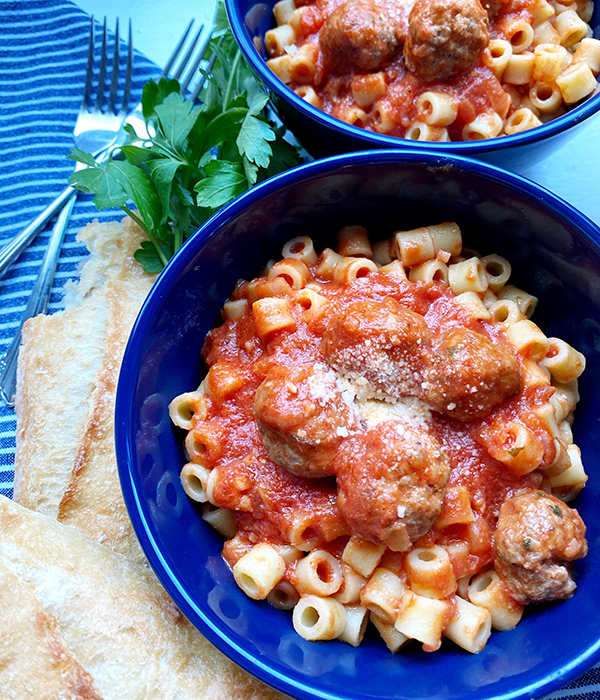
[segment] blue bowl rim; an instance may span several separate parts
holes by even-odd
[[[205,222],[185,243],[165,268],[144,302],[132,329],[123,359],[118,383],[115,414],[115,441],[118,469],[124,500],[137,537],[152,568],[166,590],[184,614],[211,643],[242,668],[260,680],[282,692],[302,700],[351,700],[351,695],[317,690],[297,672],[280,673],[263,660],[232,641],[224,630],[212,623],[180,583],[164,557],[151,531],[152,527],[146,519],[130,465],[135,463],[134,435],[129,436],[127,430],[135,399],[137,376],[135,369],[141,364],[143,343],[137,340],[138,336],[146,338],[153,325],[152,309],[161,303],[166,294],[165,289],[171,290],[189,263],[192,255],[202,248],[219,229],[250,206],[283,188],[308,178],[359,164],[370,165],[384,163],[421,163],[425,166],[440,168],[451,166],[468,170],[485,180],[498,183],[530,198],[543,201],[551,213],[568,220],[590,241],[600,249],[600,227],[573,206],[547,189],[521,176],[487,163],[458,155],[406,148],[407,149],[369,150],[337,155],[303,164],[272,177],[240,195]],[[519,700],[544,695],[562,687],[593,665],[600,657],[600,632],[598,640],[584,652],[525,687],[521,687],[492,696],[480,696],[482,700]]]
[[[238,8],[238,0],[225,0],[226,10],[233,33],[244,56],[266,85],[281,98],[292,105],[301,114],[325,127],[341,133],[346,137],[361,140],[369,149],[380,148],[409,148],[431,150],[441,153],[453,152],[466,156],[500,151],[509,148],[526,144],[533,144],[566,131],[582,122],[600,111],[600,91],[576,107],[559,117],[532,129],[516,134],[471,142],[462,142],[458,141],[441,143],[411,141],[366,130],[346,123],[322,111],[301,98],[277,78],[259,55],[254,45],[248,38]]]

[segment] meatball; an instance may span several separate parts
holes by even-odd
[[[465,421],[485,417],[497,405],[520,390],[521,382],[520,368],[513,354],[508,350],[500,346],[494,345],[482,334],[465,328],[452,328],[442,333],[434,342],[434,348],[431,354],[422,387],[424,393],[423,397],[435,410]]]
[[[505,501],[501,508],[495,538],[495,567],[499,575],[509,588],[516,600],[522,603],[539,602],[569,598],[577,587],[571,576],[572,562],[586,555],[585,525],[576,510],[572,509],[556,497],[541,491],[527,491]]]
[[[409,16],[408,34],[404,47],[404,59],[406,67],[426,82],[447,80],[455,77],[475,63],[490,41],[488,15],[478,0],[416,0]]]
[[[396,398],[417,394],[421,383],[421,372],[430,340],[430,332],[422,316],[402,306],[392,298],[387,298],[384,302],[366,301],[352,303],[334,316],[330,322],[323,338],[323,352],[332,366],[356,381],[359,393],[364,396],[385,394]]]
[[[299,476],[310,477],[321,477],[333,474],[333,457],[341,441],[356,425],[354,409],[344,398],[337,385],[334,374],[320,365],[299,367],[276,366],[270,369],[255,395],[254,414],[263,443],[272,460],[278,465]]]
[[[347,0],[332,13],[321,28],[319,39],[325,66],[332,72],[342,74],[356,70],[363,72],[379,70],[389,63],[400,47],[394,29],[373,0]]]
[[[338,489],[338,507],[352,533],[376,543],[384,543],[394,551],[406,551],[414,541],[428,531],[440,512],[450,472],[449,460],[436,439],[424,428],[398,421],[388,421],[346,440],[336,458],[336,470]]]

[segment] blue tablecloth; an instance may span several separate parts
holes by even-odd
[[[73,4],[64,0],[5,0],[0,6],[0,246],[6,242],[22,228],[62,190],[72,169],[72,163],[67,159],[84,85],[90,18]],[[0,352],[4,352],[12,338],[33,286],[49,234],[47,228],[25,252],[0,283]],[[77,268],[86,254],[85,248],[75,240],[77,231],[91,219],[110,220],[120,217],[120,210],[97,211],[89,196],[79,194],[58,265],[49,312],[54,312],[62,308],[62,290],[67,279],[77,276]],[[12,497],[13,487],[16,421],[14,412],[0,404],[0,493]],[[548,698],[600,700],[600,664],[563,689],[552,694]],[[142,55],[135,54],[132,104],[139,100],[144,83],[161,71]],[[96,46],[99,52],[101,36],[97,31]]]

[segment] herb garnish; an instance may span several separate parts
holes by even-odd
[[[119,207],[136,221],[148,236],[134,256],[148,272],[159,272],[192,232],[221,207],[258,182],[301,163],[298,150],[290,141],[272,108],[268,106],[269,96],[244,61],[229,26],[223,4],[219,3],[208,55],[215,53],[217,58],[200,96],[202,104],[198,107],[181,95],[177,80],[151,81],[144,86],[142,101],[144,116],[153,137],[142,146],[132,127],[128,126],[128,143],[119,149],[122,155],[103,164],[96,164],[92,155],[73,148],[71,158],[90,166],[73,174],[68,180],[74,188],[93,194],[96,208]],[[138,211],[132,211],[131,200]]]

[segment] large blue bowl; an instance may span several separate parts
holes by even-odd
[[[142,309],[127,346],[118,387],[116,419],[117,454],[124,497],[140,542],[155,572],[183,612],[207,638],[247,671],[294,697],[345,700],[430,700],[535,698],[562,685],[592,664],[600,652],[600,487],[599,465],[600,369],[600,229],[573,208],[536,184],[477,161],[433,153],[389,150],[339,156],[302,166],[260,184],[219,212],[188,241],[160,276]],[[198,356],[206,333],[219,321],[219,311],[239,278],[253,278],[269,258],[280,256],[283,243],[295,235],[310,233],[320,247],[342,226],[355,223],[387,237],[394,230],[455,219],[463,230],[465,243],[485,253],[498,252],[513,262],[513,281],[541,298],[535,319],[549,335],[559,335],[582,350],[589,358],[574,432],[591,480],[575,503],[588,524],[589,556],[576,565],[578,588],[572,600],[531,609],[515,630],[493,634],[485,650],[473,656],[446,642],[441,650],[430,655],[416,649],[393,656],[379,639],[369,638],[357,650],[340,642],[310,643],[293,632],[291,615],[244,596],[221,557],[222,539],[201,520],[199,513],[180,487],[179,473],[184,461],[181,432],[170,426],[167,407],[173,396],[197,386],[204,372]]]
[[[513,170],[523,170],[542,160],[562,146],[577,132],[577,126],[600,110],[600,93],[558,118],[532,130],[509,136],[473,142],[432,143],[409,141],[368,131],[348,124],[329,115],[306,102],[278,79],[266,65],[266,52],[258,49],[267,30],[274,26],[272,8],[277,0],[225,0],[228,15],[233,32],[245,58],[272,94],[286,123],[310,153],[316,157],[358,150],[378,148],[413,148],[417,150],[433,150],[439,154],[454,153],[483,160]],[[590,24],[596,37],[600,37],[600,2],[596,4]]]

